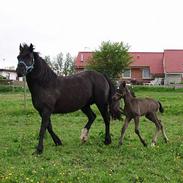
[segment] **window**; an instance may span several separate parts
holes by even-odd
[[[150,69],[148,68],[143,68],[142,73],[143,80],[144,79],[149,79],[150,77]]]
[[[122,78],[131,78],[131,69],[125,69],[122,76],[124,77]]]
[[[85,61],[84,60],[84,57],[82,53],[81,55],[81,62]]]

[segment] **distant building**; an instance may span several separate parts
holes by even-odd
[[[22,81],[22,78],[18,78],[17,75],[16,70],[8,69],[0,69],[0,75],[4,77],[5,79],[12,80],[17,80]]]
[[[164,52],[130,52],[128,53],[132,55],[132,60],[135,60],[128,66],[130,67],[122,71],[121,78],[126,80],[133,81],[137,81],[145,83],[147,83],[156,78],[163,78],[165,84],[178,83],[182,82],[183,80],[183,50],[164,50]],[[75,63],[75,68],[77,72],[83,71],[88,61],[88,59],[92,57],[93,52],[79,52],[76,58]]]

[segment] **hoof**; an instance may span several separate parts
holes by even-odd
[[[169,141],[168,137],[166,140],[165,138],[165,143],[168,143]]]
[[[151,147],[155,147],[156,145],[155,141],[154,143],[153,141],[151,144]]]
[[[58,146],[62,145],[62,142],[59,140],[55,142],[55,145]]]
[[[36,150],[36,151],[31,154],[33,155],[41,155],[43,152],[43,150]]]
[[[107,139],[105,139],[104,144],[107,145],[111,144],[112,140],[111,142],[111,138]]]
[[[118,144],[120,146],[123,144],[120,140]]]
[[[145,140],[143,140],[141,141],[144,147],[147,147],[147,144]]]
[[[88,129],[84,128],[85,129],[82,129],[80,138],[82,143],[85,143],[88,139]]]

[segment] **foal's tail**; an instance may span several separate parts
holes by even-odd
[[[159,102],[161,101],[158,101],[159,105],[159,110],[162,114],[164,112],[164,108],[163,108],[161,103]]]
[[[122,113],[120,107],[120,101],[116,101],[112,100],[112,96],[115,94],[116,90],[114,85],[110,79],[104,74],[105,77],[108,83],[110,88],[109,95],[109,100],[108,98],[109,106],[109,110],[110,114],[113,119],[121,119],[121,115]]]

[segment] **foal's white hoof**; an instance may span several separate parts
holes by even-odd
[[[155,147],[156,145],[153,141],[151,144],[151,147]]]
[[[85,143],[88,139],[88,131],[85,127],[84,129],[82,129],[80,138],[82,143]]]

